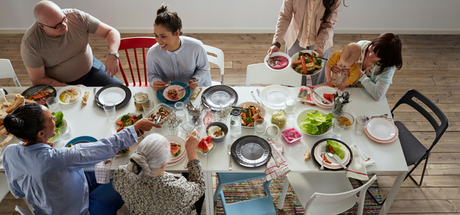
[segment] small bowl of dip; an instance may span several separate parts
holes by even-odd
[[[224,123],[220,122],[213,122],[207,126],[206,131],[207,135],[210,135],[213,142],[220,142],[224,140],[228,132],[228,128]]]
[[[291,63],[292,60],[290,56],[282,52],[275,52],[270,55],[265,56],[264,61],[264,63],[269,69],[277,71],[283,70],[290,66],[292,62]]]

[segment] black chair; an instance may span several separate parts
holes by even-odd
[[[410,132],[402,122],[398,121],[394,121],[399,131],[399,138],[406,161],[407,166],[414,165],[411,170],[407,173],[406,178],[410,177],[417,186],[421,186],[424,176],[429,157],[433,148],[438,142],[441,137],[449,126],[449,121],[442,111],[430,100],[422,94],[416,90],[411,89],[397,102],[391,112],[394,120],[394,110],[402,104],[407,104],[416,110],[426,118],[434,128],[436,135],[431,145],[428,149]],[[411,175],[411,174],[423,160],[426,160],[424,166],[420,182],[417,182]],[[380,205],[384,203],[385,199],[383,202],[379,202],[371,195],[375,202]],[[429,111],[436,115],[440,123],[439,125],[435,117]],[[421,105],[418,103],[422,103],[430,110],[427,110]],[[418,100],[414,100],[415,97]]]

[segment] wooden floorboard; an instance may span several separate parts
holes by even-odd
[[[425,178],[422,187],[417,187],[410,179],[404,182],[388,214],[440,214],[447,215],[460,214],[460,109],[460,35],[400,35],[403,45],[403,68],[396,72],[392,84],[387,93],[387,99],[391,108],[408,89],[417,89],[438,105],[450,120],[450,127],[433,150],[428,164]],[[223,50],[225,54],[225,70],[224,83],[233,86],[240,86],[245,84],[246,68],[249,64],[262,63],[272,39],[273,34],[184,34],[201,40],[205,44],[214,46]],[[23,86],[31,86],[31,82],[26,71],[20,55],[20,45],[23,34],[0,34],[0,58],[10,59],[20,81]],[[395,119],[402,121],[425,146],[429,147],[435,136],[432,128],[420,115],[406,107],[400,107],[395,113]],[[364,39],[371,40],[378,35],[340,34],[334,36],[334,46],[330,49],[331,54],[343,48],[346,44]],[[106,58],[107,50],[105,41],[92,35],[89,40],[95,56],[102,61]],[[25,208],[23,200],[16,200],[10,193],[5,200],[0,203],[0,215],[14,214],[14,205],[18,204]],[[384,196],[388,193],[396,176],[391,174],[382,174],[378,176],[378,181]],[[219,71],[215,65],[211,65],[212,78],[216,81],[220,79]],[[5,79],[0,81],[0,86],[14,86],[13,81]],[[152,34],[122,34],[122,37],[153,36]],[[421,168],[417,168],[413,174],[418,178],[421,174]],[[116,76],[122,81],[121,75]]]

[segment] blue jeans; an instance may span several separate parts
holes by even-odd
[[[124,202],[121,197],[119,193],[114,190],[112,184],[112,179],[109,184],[97,184],[94,172],[84,172],[88,183],[89,193],[89,210],[90,214],[99,215],[116,215],[117,211],[123,206]]]
[[[93,64],[91,69],[87,74],[80,78],[74,81],[70,82],[66,82],[66,84],[73,85],[81,84],[87,86],[103,86],[111,84],[123,84],[116,76],[112,77],[113,78],[108,77],[106,72],[105,71],[105,66],[103,63],[93,56]]]
[[[326,82],[325,70],[324,66],[321,71],[316,74],[311,76],[312,85],[316,85],[321,84]],[[314,45],[309,46],[305,48],[301,47],[300,48],[299,42],[297,39],[296,41],[291,48],[292,49],[286,50],[286,53],[290,56],[291,56],[300,51],[305,50],[313,50],[314,46]],[[327,49],[323,54],[323,58],[325,58],[329,59],[329,49]],[[302,86],[306,86],[306,76],[302,76]],[[326,65],[327,62],[326,61],[324,65]]]

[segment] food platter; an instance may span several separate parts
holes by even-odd
[[[219,111],[220,109],[220,103],[225,104],[226,107],[230,105],[236,105],[236,104],[238,100],[238,95],[234,89],[228,86],[224,85],[218,85],[207,88],[202,94],[201,100],[204,105],[208,107],[212,110],[215,111]]]
[[[282,52],[275,52],[270,55],[265,56],[264,60],[264,64],[270,69],[276,71],[281,71],[291,66],[292,62],[291,57],[288,55]],[[279,58],[283,59],[281,63],[277,62],[274,62],[274,59],[278,59],[276,58],[280,59]],[[284,60],[285,57],[286,60]]]
[[[167,100],[164,95],[164,91],[168,88],[164,88],[156,92],[157,99],[161,102],[167,105],[172,107],[174,106],[176,102],[180,101],[183,102],[189,98],[190,98],[191,92],[190,88],[189,87],[185,88],[188,85],[184,83],[179,81],[171,81],[171,86],[176,85],[178,85],[184,87],[185,89],[185,94],[181,99],[174,101]]]
[[[347,144],[340,140],[331,138],[327,138],[317,141],[313,146],[311,152],[313,160],[316,161],[317,166],[321,166],[322,161],[320,156],[322,152],[325,152],[325,147],[327,140],[331,140],[338,143],[340,146],[344,147],[345,155],[344,159],[342,160],[344,165],[348,167],[352,162],[353,156],[351,150]],[[332,163],[330,164],[329,164],[325,162],[324,165],[325,169],[334,170],[340,170],[344,169],[342,167],[335,159],[331,158],[327,155],[326,154],[326,158]]]
[[[279,85],[270,85],[272,86],[268,86],[261,90],[260,97],[261,102],[266,106],[272,109],[280,109],[285,107],[285,100],[290,97],[293,97],[292,91],[287,87]]]
[[[97,106],[101,108],[103,108],[105,102],[110,101],[115,103],[116,104],[116,108],[118,109],[126,105],[130,100],[132,96],[132,94],[129,88],[124,85],[120,84],[111,84],[103,87],[96,92],[95,97],[95,101]]]
[[[167,164],[167,166],[172,166],[178,163],[184,159],[186,157],[185,142],[183,139],[177,136],[169,135],[165,136],[165,137],[169,142],[170,143],[176,143],[182,146],[181,147],[180,151],[181,150],[179,155],[175,157],[171,154],[172,158],[171,159]]]
[[[248,106],[246,107],[253,106],[259,109],[262,117],[265,119],[266,112],[264,108],[260,105],[254,102],[244,102],[237,105],[239,107],[243,107],[244,105]],[[242,125],[243,128],[254,128],[254,126],[250,127],[244,126]]]
[[[60,89],[57,93],[58,100],[60,104],[65,104],[65,105],[69,104],[73,104],[77,102],[83,95],[81,90],[80,87],[72,86],[67,86],[69,87],[64,87]]]
[[[299,52],[296,52],[291,58],[292,64],[291,62],[291,67],[294,71],[295,72],[304,75],[312,75],[310,76],[316,75],[324,68],[325,64],[325,60],[321,59],[317,59],[322,61],[321,63],[321,67],[323,68],[318,68],[314,69],[312,73],[307,74],[303,74],[296,71],[293,67],[294,63],[299,60]],[[314,52],[316,55],[316,56],[319,54],[312,50],[302,50],[301,52],[310,54],[311,56]]]
[[[267,163],[271,156],[271,148],[268,142],[264,139],[260,137],[253,135],[248,135],[239,138],[232,144],[231,149],[231,154],[236,163],[240,164],[241,166],[248,167],[258,167],[263,165]]]
[[[33,100],[42,105],[46,105],[46,100],[50,97],[56,97],[57,93],[56,89],[52,86],[48,86],[43,84],[41,85],[37,85],[30,87],[23,91],[21,95],[25,97],[25,99],[28,99]],[[40,94],[38,90],[43,91],[51,91],[51,93],[42,97],[38,94]],[[30,97],[35,95],[37,98],[35,99]]]

